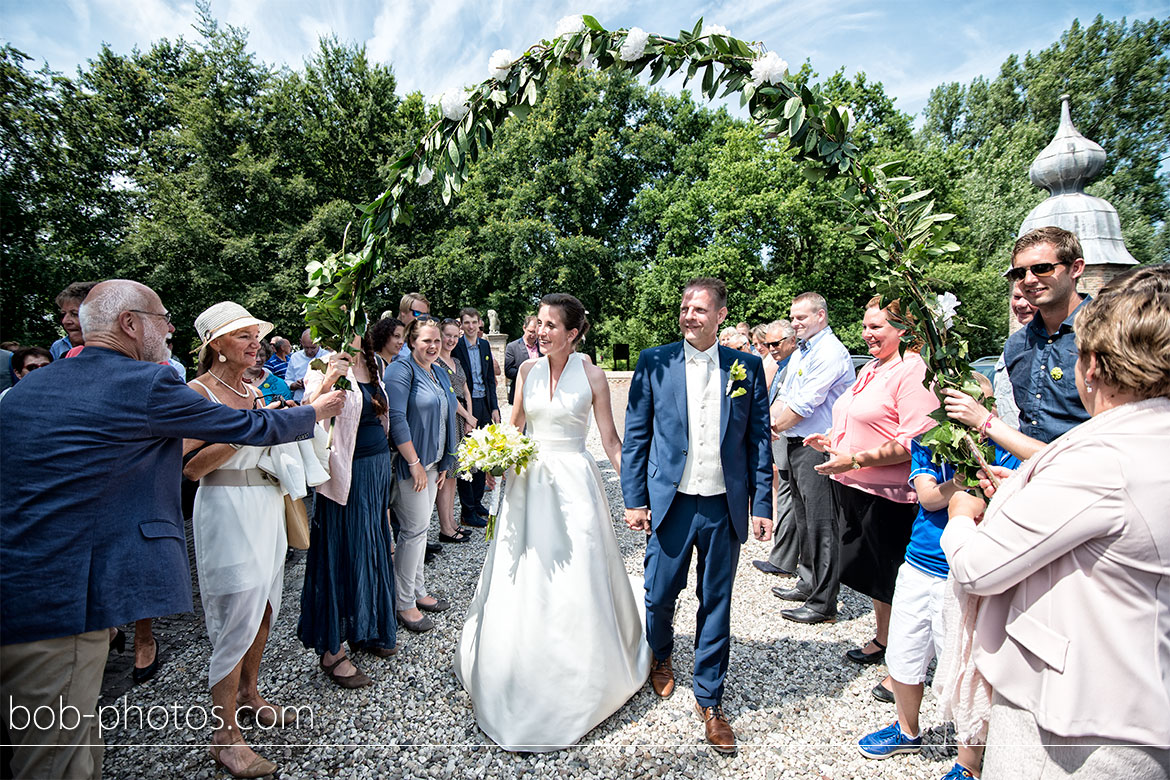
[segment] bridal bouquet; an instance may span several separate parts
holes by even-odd
[[[505,423],[496,423],[469,432],[460,443],[457,452],[458,463],[457,473],[460,478],[470,481],[475,470],[489,473],[496,477],[501,477],[511,468],[519,475],[537,455],[537,444],[513,425]],[[504,484],[500,484],[495,510],[491,512],[485,536],[490,541],[494,536],[495,522],[502,500]]]

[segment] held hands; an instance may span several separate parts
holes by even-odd
[[[651,522],[649,508],[626,508],[625,513],[625,520],[628,526],[632,530],[641,530],[649,534],[651,531]]]
[[[949,388],[943,391],[945,396],[944,407],[948,417],[969,427],[977,429],[986,424],[991,414],[985,407],[968,394]]]
[[[316,419],[319,421],[335,417],[341,412],[344,405],[345,397],[344,391],[338,390],[334,390],[327,393],[322,394],[311,404],[316,412]]]
[[[754,538],[760,541],[766,542],[772,539],[773,525],[771,518],[756,516],[752,516],[751,521]]]

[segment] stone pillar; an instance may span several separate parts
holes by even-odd
[[[497,333],[489,333],[484,336],[489,342],[494,360],[501,370],[501,374],[497,377],[497,392],[498,400],[501,406],[505,405],[507,400],[507,378],[503,375],[504,355],[509,338],[507,334]]]

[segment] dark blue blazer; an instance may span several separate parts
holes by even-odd
[[[138,361],[106,348],[88,347],[80,354],[32,372],[6,395],[0,410],[0,475],[0,645],[78,634],[193,609],[180,492],[183,438],[264,446],[311,437],[316,414],[310,406],[284,411],[241,411],[211,402],[183,384],[171,366]]]
[[[652,526],[656,528],[668,514],[683,473],[688,447],[688,425],[683,342],[678,342],[641,351],[630,386],[622,452],[621,484],[626,507],[650,506]],[[720,346],[721,436],[720,450],[729,514],[741,544],[749,535],[748,515],[772,517],[771,485],[772,469],[767,389],[760,357]],[[726,391],[731,364],[738,359],[743,364],[748,378],[735,383],[731,392],[742,386],[748,392],[733,399]]]
[[[494,411],[499,409],[496,378],[494,368],[495,366],[490,344],[487,340],[482,338],[477,341],[479,351],[481,372],[485,387],[488,411]],[[452,352],[452,357],[459,361],[463,367],[470,393],[472,386],[472,376],[470,362],[470,354],[466,344],[466,339],[461,336]]]

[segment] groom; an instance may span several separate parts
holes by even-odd
[[[684,287],[679,319],[684,341],[645,350],[640,355],[629,391],[621,475],[627,525],[649,532],[645,562],[647,637],[654,656],[649,679],[658,696],[668,697],[675,687],[672,667],[673,621],[677,597],[686,584],[692,549],[697,550],[698,608],[693,681],[697,709],[705,723],[706,739],[721,753],[735,753],[735,736],[722,711],[721,702],[729,658],[731,593],[740,547],[747,539],[749,510],[755,538],[765,542],[771,538],[771,459],[767,388],[760,358],[717,345],[718,330],[727,316],[725,283],[717,278],[695,278]]]

